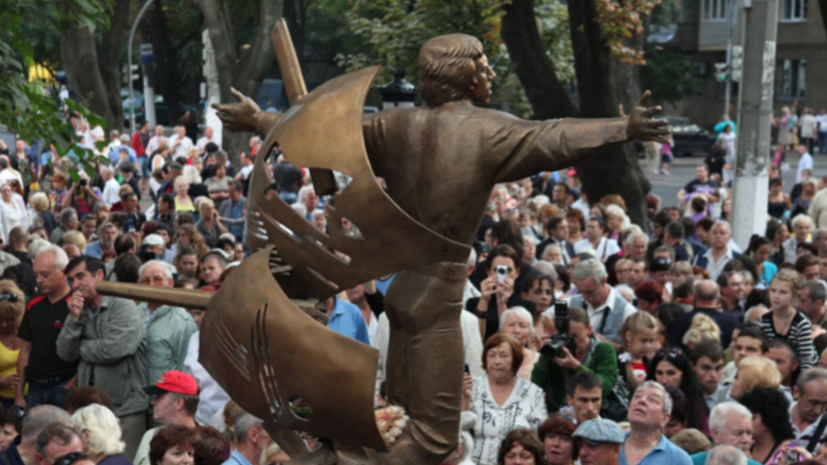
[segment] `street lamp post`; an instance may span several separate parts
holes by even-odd
[[[131,73],[132,67],[132,51],[135,32],[138,25],[144,13],[153,2],[155,0],[147,0],[144,4],[133,22],[128,39],[127,57],[128,61],[128,72]],[[133,134],[136,130],[135,112],[134,103],[134,93],[132,81],[130,77],[128,84],[130,115],[130,127]]]
[[[413,107],[415,103],[417,92],[417,88],[412,84],[404,79],[406,72],[401,69],[393,69],[394,79],[379,88],[383,101],[383,109],[395,107]]]

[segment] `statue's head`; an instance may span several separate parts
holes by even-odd
[[[472,36],[461,34],[448,34],[429,39],[422,47],[419,56],[419,82],[422,96],[428,107],[437,107],[449,102],[464,100],[470,100],[483,105],[488,104],[490,100],[491,82],[495,76],[489,65],[480,41]]]

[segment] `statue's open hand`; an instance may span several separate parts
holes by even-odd
[[[662,143],[668,143],[671,130],[668,126],[668,121],[661,119],[653,119],[652,116],[662,110],[660,106],[650,107],[647,108],[648,101],[651,96],[651,92],[646,90],[640,100],[634,107],[630,113],[626,130],[629,140],[654,141]]]
[[[254,132],[257,128],[257,116],[261,111],[258,105],[250,98],[242,94],[232,87],[231,92],[239,101],[239,103],[231,104],[213,104],[212,107],[217,111],[217,115],[222,121],[225,128],[233,132],[240,132],[245,131]]]

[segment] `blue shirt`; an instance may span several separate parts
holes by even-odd
[[[100,242],[96,241],[87,245],[85,251],[85,255],[89,256],[94,258],[101,259],[102,255],[102,250]]]
[[[359,308],[355,305],[335,298],[335,302],[333,310],[327,325],[328,328],[345,336],[356,340],[370,346],[370,342],[367,330],[367,326]]]
[[[665,435],[661,433],[661,438],[657,446],[650,451],[637,465],[693,465],[692,460],[688,453],[671,443]],[[625,440],[620,452],[620,465],[627,465],[625,454]],[[628,439],[630,433],[625,433],[625,439]]]
[[[236,449],[230,456],[222,465],[253,465]]]
[[[710,451],[703,451],[705,452],[698,453],[691,456],[691,458],[693,465],[705,465],[709,452]],[[747,465],[761,465],[761,463],[754,460],[750,458],[747,458]]]
[[[376,284],[377,289],[383,296],[387,294],[387,291],[391,284],[395,276],[395,273],[385,280],[377,279]]]
[[[128,152],[128,157],[127,162],[133,165],[137,163],[137,159],[135,151],[131,147],[124,145],[113,147],[109,154],[109,158],[113,164],[119,162],[119,151],[122,149],[126,149]]]

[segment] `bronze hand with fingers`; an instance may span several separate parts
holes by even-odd
[[[629,117],[626,131],[629,139],[643,141],[655,141],[661,143],[668,143],[672,132],[668,125],[667,121],[663,119],[653,119],[654,115],[662,110],[661,106],[647,107],[647,104],[651,96],[651,91],[646,91],[638,102],[631,111]]]

